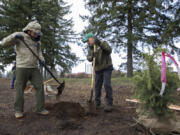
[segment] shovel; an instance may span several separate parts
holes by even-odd
[[[35,52],[33,52],[33,51],[29,46],[24,40],[25,39],[20,39],[24,44],[31,52],[39,61],[42,66],[46,69],[46,72],[47,70],[50,74],[59,85],[57,88],[58,92],[56,96],[60,96],[61,95],[63,90],[64,90],[65,85],[65,81],[63,80],[62,84],[53,74],[50,70],[45,63],[41,62],[41,60]]]
[[[95,107],[94,108],[93,95],[95,88],[95,65],[96,59],[97,58],[93,57],[93,62],[92,75],[91,86],[90,93],[90,97],[88,101],[89,108],[89,112],[92,112],[93,111]],[[96,45],[94,45],[94,53],[96,53]]]

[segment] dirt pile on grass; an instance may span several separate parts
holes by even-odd
[[[10,135],[6,130],[1,127],[0,128],[0,135]]]

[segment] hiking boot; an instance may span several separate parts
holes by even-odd
[[[100,109],[100,105],[95,105],[97,111],[98,110]]]
[[[96,110],[100,109],[101,105],[102,104],[95,104],[96,108]]]
[[[113,109],[112,105],[106,105],[104,109],[105,112],[112,112]]]
[[[18,119],[23,118],[24,114],[23,116],[23,112],[15,112],[15,118]]]
[[[38,114],[43,115],[48,115],[49,113],[49,111],[44,109],[43,111],[39,112],[37,112]]]

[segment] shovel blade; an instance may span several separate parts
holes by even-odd
[[[57,96],[60,96],[62,93],[65,87],[65,81],[63,81],[57,88],[58,91]]]
[[[91,90],[90,97],[88,101],[90,103],[94,102],[93,101],[93,91],[94,91],[92,87]]]

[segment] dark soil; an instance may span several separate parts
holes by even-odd
[[[68,119],[72,118],[76,119],[83,118],[81,117],[85,116],[85,110],[79,103],[65,102],[58,102],[60,103],[50,104],[52,103],[47,103],[46,106],[47,109],[58,118],[61,119]]]
[[[34,100],[34,96],[31,94],[25,94],[24,114],[25,114],[24,118],[19,120],[15,119],[14,114],[13,108],[14,96],[15,90],[10,89],[10,80],[0,79],[0,135],[148,135],[145,129],[140,125],[135,122],[134,118],[137,118],[134,104],[130,104],[124,101],[124,99],[131,95],[130,88],[128,87],[121,87],[123,88],[115,87],[114,90],[115,96],[117,96],[119,92],[121,96],[115,97],[115,103],[114,110],[110,113],[106,113],[103,111],[104,107],[103,103],[101,108],[93,113],[87,113],[88,109],[87,102],[88,97],[87,88],[80,87],[74,87],[69,84],[68,83],[64,92],[61,96],[60,100],[56,101],[54,97],[46,97],[46,107],[51,113],[47,116],[42,116],[37,114],[33,112]]]

